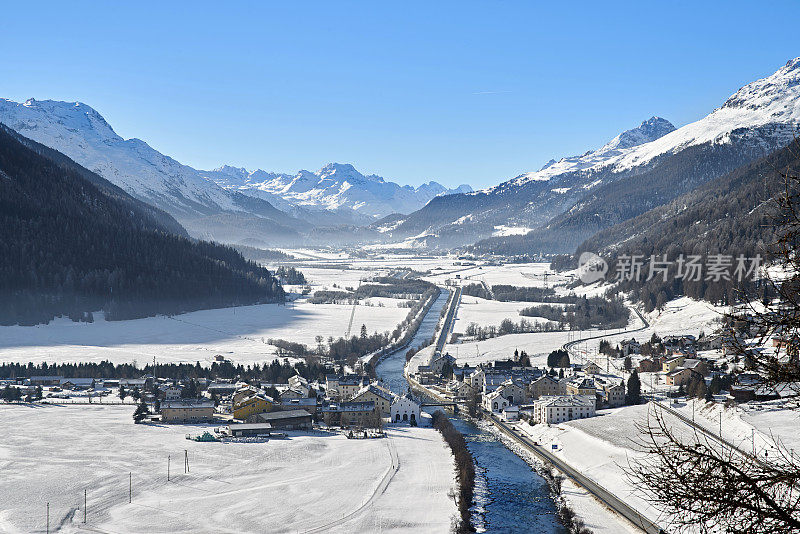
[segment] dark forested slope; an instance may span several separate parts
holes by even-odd
[[[282,301],[285,294],[271,272],[245,259],[232,248],[206,242],[194,242],[185,237],[185,230],[169,215],[135,199],[117,187],[53,150],[31,141],[0,124],[0,324],[34,324],[67,314],[74,318],[88,318],[85,312],[104,308],[108,318],[119,319],[237,304]]]
[[[579,246],[575,258],[585,251],[596,252],[611,260],[610,274],[615,272],[615,259],[622,255],[639,255],[647,259],[652,255],[659,257],[666,254],[669,261],[681,256],[699,255],[705,258],[716,254],[751,257],[759,254],[764,257],[768,256],[776,237],[777,214],[774,199],[784,186],[783,174],[800,172],[800,140],[755,162],[745,165],[670,202],[598,233]],[[630,291],[650,309],[681,295],[727,304],[737,299],[740,284],[735,280],[708,281],[704,278],[698,281],[686,281],[675,277],[674,266],[665,283],[660,276],[648,281],[624,281],[618,290]]]

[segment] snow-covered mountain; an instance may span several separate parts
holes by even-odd
[[[294,176],[226,167],[211,171],[199,171],[159,152],[140,139],[122,139],[96,110],[83,103],[30,99],[23,103],[0,98],[0,122],[24,136],[60,152],[136,197],[173,215],[193,236],[232,243],[245,243],[259,246],[298,243],[316,227],[368,224],[385,215],[396,212],[408,213],[420,208],[437,195],[472,191],[467,185],[451,191],[432,181],[417,188],[395,184],[373,175],[363,176],[350,165],[331,164],[316,173],[301,171]]]
[[[294,207],[335,211],[351,210],[369,218],[378,218],[394,213],[409,213],[422,207],[436,196],[471,192],[472,188],[466,184],[454,189],[448,189],[433,180],[418,187],[402,186],[376,175],[363,175],[350,164],[331,163],[316,172],[302,170],[293,175],[257,170],[252,172],[242,168],[226,166],[204,173],[222,187],[248,195],[266,199],[281,209],[291,213]]]
[[[135,138],[126,140],[120,137],[97,111],[85,104],[47,100],[39,101],[32,98],[22,103],[0,98],[0,121],[24,136],[61,152],[83,166],[97,173],[137,197],[170,212],[184,212],[228,210],[237,212],[242,210],[229,192],[204,178],[195,170],[160,153],[141,140]]]
[[[566,157],[559,160],[551,160],[543,166],[540,170],[526,173],[514,179],[512,183],[519,184],[529,181],[546,181],[565,173],[578,171],[600,166],[621,155],[628,149],[654,141],[675,130],[674,125],[664,118],[654,116],[643,122],[637,127],[621,133],[597,150],[591,150],[579,156]]]
[[[428,242],[450,247],[467,244],[470,239],[490,238],[479,249],[514,253],[568,250],[596,231],[646,211],[738,167],[785,146],[794,138],[800,127],[800,57],[788,62],[772,75],[744,86],[706,117],[674,130],[667,121],[654,117],[636,128],[623,133],[599,149],[577,156],[549,162],[542,169],[524,174],[485,190],[435,199],[421,210],[410,215],[392,231],[400,239],[426,232]],[[535,229],[525,236],[492,237],[500,226]]]

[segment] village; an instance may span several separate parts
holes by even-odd
[[[285,430],[311,430],[315,427],[336,428],[348,431],[381,430],[386,423],[403,423],[416,427],[420,422],[421,405],[408,394],[396,395],[380,381],[359,375],[327,375],[324,382],[311,382],[296,373],[284,384],[217,381],[200,378],[187,381],[157,378],[151,375],[130,379],[65,378],[61,376],[38,376],[0,381],[0,396],[7,400],[24,400],[28,402],[75,404],[118,404],[128,402],[141,408],[134,419],[136,423],[196,424],[201,423],[220,425],[214,431],[221,437],[255,437],[286,436]]]

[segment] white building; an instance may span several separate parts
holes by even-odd
[[[495,391],[483,396],[483,406],[487,411],[494,412],[499,412],[509,406],[508,400],[502,396],[502,391]]]
[[[418,403],[406,395],[404,395],[395,397],[390,408],[390,416],[392,422],[419,422],[421,406]]]
[[[514,422],[519,420],[519,406],[507,406],[502,412],[503,417],[506,421],[510,422]]]
[[[562,396],[545,396],[533,402],[534,409],[533,416],[535,421],[539,423],[559,423],[576,419],[591,417],[595,416],[595,397],[586,395],[566,395]]]

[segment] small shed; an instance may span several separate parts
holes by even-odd
[[[243,423],[241,424],[232,424],[228,426],[229,433],[233,437],[249,437],[264,436],[268,435],[272,429],[272,425],[269,423]]]

